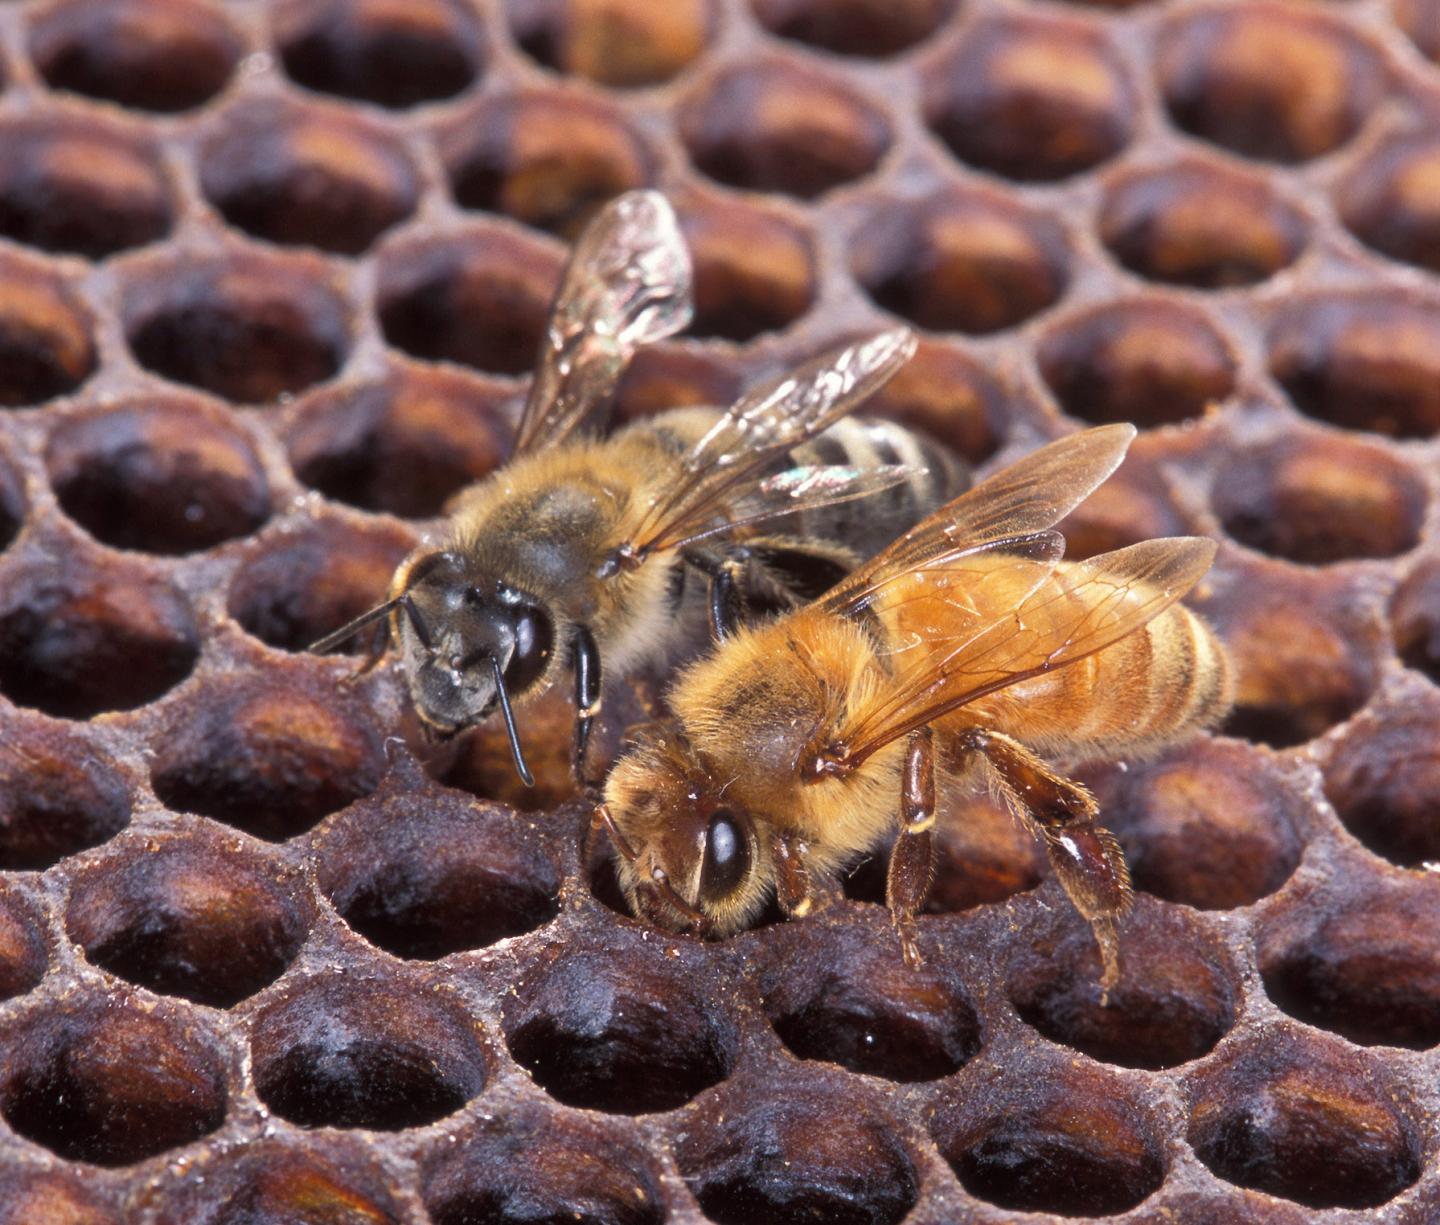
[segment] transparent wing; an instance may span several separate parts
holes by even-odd
[[[609,403],[635,349],[681,331],[692,317],[692,265],[672,207],[661,193],[645,190],[625,193],[608,204],[582,232],[564,269],[531,387],[518,426],[515,448],[517,454],[553,445],[569,436],[594,411]]]
[[[861,760],[885,744],[988,693],[1083,659],[1131,634],[1181,598],[1211,566],[1217,545],[1209,539],[1186,537],[1151,540],[1059,568],[1050,560],[1049,571],[1035,582],[1035,559],[1018,558],[990,545],[977,548],[953,598],[911,594],[906,585],[931,574],[927,563],[881,585],[872,602],[891,635],[895,684],[882,699],[858,711],[839,734],[851,760]]]
[[[830,350],[805,365],[756,388],[736,402],[684,456],[675,480],[654,502],[631,544],[637,553],[666,549],[732,525],[732,510],[754,492],[761,472],[782,454],[824,430],[880,388],[908,359],[916,347],[914,335],[904,328],[874,334],[862,340]]]

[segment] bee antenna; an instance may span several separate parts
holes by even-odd
[[[497,657],[491,654],[490,659],[493,678],[501,709],[514,765],[521,780],[528,787],[534,787],[534,778],[525,762],[511,705],[503,674],[503,670]]]
[[[373,608],[312,644],[308,649],[308,653],[323,654],[358,634],[363,629],[386,616],[397,606],[408,599],[408,592],[385,602]]]

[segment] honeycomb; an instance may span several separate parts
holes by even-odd
[[[659,1224],[937,1225],[1083,1218],[1194,1225],[1440,1221],[1440,878],[1440,4],[1435,0],[1022,0],[50,0],[0,5],[0,1184],[3,1225]],[[1143,431],[1123,469],[1065,525],[1077,556],[1169,532],[1209,532],[1223,547],[1195,600],[1231,645],[1240,701],[1224,729],[1153,761],[1085,765],[1132,863],[1140,895],[1122,930],[1124,979],[1101,1008],[1094,943],[1026,837],[980,796],[949,814],[917,972],[901,965],[873,859],[824,913],[713,943],[657,933],[628,918],[604,860],[580,861],[589,805],[567,786],[565,702],[542,704],[523,724],[539,786],[521,793],[493,731],[440,751],[419,738],[395,669],[303,654],[305,645],[370,605],[452,492],[502,463],[566,243],[606,198],[647,184],[675,200],[698,270],[691,332],[642,355],[621,389],[619,415],[711,402],[859,330],[898,318],[922,330],[920,353],[875,405],[992,466],[1082,423],[1133,420]],[[652,707],[653,677],[609,708],[604,745]]]

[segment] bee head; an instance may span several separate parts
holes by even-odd
[[[651,735],[617,762],[606,782],[605,801],[600,814],[615,847],[618,878],[634,913],[668,929],[727,934],[744,926],[761,908],[769,881],[765,859],[760,853],[760,826],[750,812],[727,802],[702,763],[672,727]]]

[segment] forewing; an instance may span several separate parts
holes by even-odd
[[[971,606],[953,613],[932,601],[893,611],[888,584],[874,597],[893,639],[894,685],[884,698],[860,711],[840,735],[854,759],[861,759],[888,742],[986,694],[1083,659],[1133,633],[1182,597],[1210,567],[1217,546],[1209,539],[1187,537],[1152,540],[1052,570],[1018,602],[1013,591],[1029,582],[1028,576],[1011,583],[1002,573],[964,592]]]
[[[626,193],[608,204],[583,231],[567,261],[548,324],[531,388],[517,429],[516,454],[551,446],[569,436],[592,413],[609,402],[636,348],[672,335],[687,326],[692,314],[692,272],[690,258],[671,205],[659,192],[645,190]]]
[[[683,458],[676,480],[657,498],[631,545],[640,552],[674,548],[680,543],[733,525],[733,509],[753,493],[760,473],[780,455],[826,429],[886,383],[914,351],[915,337],[900,327],[831,350],[794,371],[758,386],[735,403]]]

